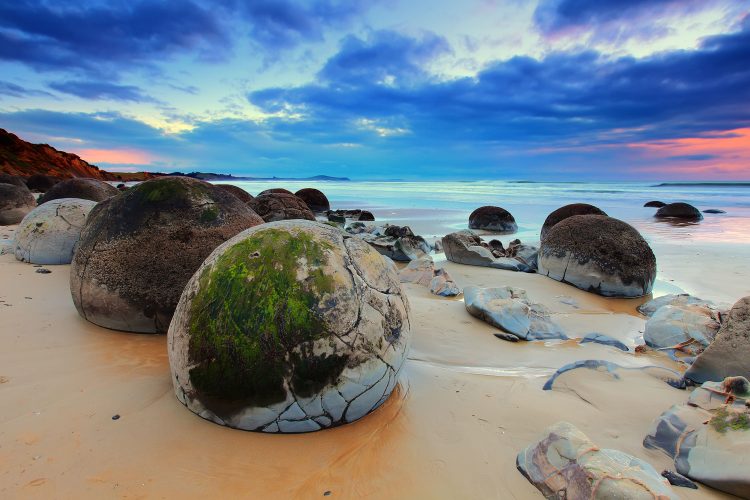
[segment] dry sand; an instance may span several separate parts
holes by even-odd
[[[69,266],[49,266],[52,274],[41,274],[7,254],[0,256],[0,498],[322,498],[328,491],[333,498],[541,498],[538,492],[515,468],[515,455],[552,423],[566,419],[587,433],[600,447],[617,448],[646,460],[659,470],[672,466],[667,456],[640,445],[653,419],[672,405],[684,402],[688,395],[641,371],[624,371],[619,381],[601,371],[577,370],[561,378],[556,390],[541,391],[546,378],[563,364],[580,359],[605,359],[629,366],[660,365],[676,368],[666,357],[629,355],[610,347],[572,342],[510,343],[495,339],[493,328],[467,314],[461,300],[438,298],[417,285],[407,285],[412,308],[413,347],[398,391],[383,407],[355,424],[306,435],[265,435],[223,428],[198,417],[179,404],[171,388],[165,336],[119,333],[92,325],[77,316],[68,291]],[[633,346],[645,322],[634,310],[642,300],[603,299],[540,276],[444,263],[460,285],[512,285],[526,288],[531,298],[548,305],[573,337],[591,332],[604,332]],[[699,490],[675,489],[682,498],[726,498],[703,485]],[[11,228],[2,228],[0,234],[10,235]]]

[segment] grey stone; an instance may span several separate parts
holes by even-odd
[[[711,302],[686,294],[667,294],[651,300],[640,305],[637,309],[640,313],[650,318],[658,309],[667,305],[678,306],[693,305],[691,304],[703,305],[713,307]]]
[[[644,341],[648,346],[656,348],[666,348],[675,346],[679,344],[687,344],[681,349],[692,355],[696,355],[704,350],[714,339],[721,326],[720,319],[718,312],[708,307],[698,304],[679,306],[667,305],[658,309],[645,324]]]

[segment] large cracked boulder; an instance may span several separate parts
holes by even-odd
[[[540,274],[544,274],[556,280],[573,285],[583,290],[605,296],[622,297],[639,297],[651,292],[656,276],[656,259],[648,244],[636,229],[624,222],[610,217],[597,215],[578,215],[567,218],[551,228],[542,241],[538,261]]]
[[[728,313],[725,321],[713,341],[697,358],[685,374],[686,378],[694,382],[701,383],[708,381],[720,381],[731,376],[741,376],[750,379],[750,296],[741,299],[735,303]]]
[[[232,194],[244,203],[249,203],[255,198],[249,193],[240,187],[230,184],[216,184],[216,186]]]
[[[655,215],[656,218],[666,218],[693,221],[698,221],[703,219],[703,216],[697,208],[687,203],[677,202],[679,203],[670,203],[658,209]]]
[[[658,499],[665,500],[678,498],[667,481],[649,463],[618,450],[599,448],[582,432],[568,422],[559,422],[546,429],[541,439],[533,443],[518,454],[516,463],[519,470],[546,498],[579,500],[590,499]]]
[[[303,200],[312,211],[316,213],[321,213],[330,210],[330,203],[325,194],[319,190],[312,188],[303,188],[295,193],[296,196]]]
[[[299,219],[314,221],[316,217],[303,200],[291,193],[275,192],[263,192],[249,202],[249,206],[266,222]]]
[[[25,262],[49,265],[68,264],[72,261],[75,245],[79,240],[88,215],[97,203],[89,200],[63,198],[48,202],[37,207],[24,217],[17,230],[14,245],[16,259]]]
[[[470,214],[469,221],[469,229],[485,230],[503,234],[513,233],[517,231],[517,225],[515,220],[511,213],[502,208],[494,206],[483,206],[475,210]]]
[[[566,205],[555,210],[547,216],[541,230],[541,239],[543,239],[548,231],[555,225],[563,220],[575,215],[607,215],[606,213],[597,207],[586,203],[576,203],[572,204]]]
[[[81,316],[93,323],[111,329],[147,333],[165,333],[186,283],[208,255],[219,245],[243,230],[264,223],[251,209],[229,193],[208,183],[187,177],[163,177],[144,182],[117,196],[100,203],[91,212],[72,262],[70,284],[74,303]]]
[[[176,396],[188,409],[211,421],[239,429],[277,433],[307,432],[355,421],[380,406],[393,391],[410,343],[409,305],[393,266],[382,256],[360,239],[345,238],[341,231],[321,223],[305,221],[278,221],[247,230],[216,249],[196,272],[183,293],[168,334],[168,352]]]
[[[33,196],[27,187],[22,187],[11,184],[4,183],[0,183],[0,225],[8,225],[17,224],[30,212],[36,207],[37,203]]]
[[[120,193],[116,187],[106,182],[97,179],[79,178],[73,178],[57,183],[45,192],[39,199],[40,205],[49,201],[62,198],[71,198],[84,199],[98,202],[103,201]]]

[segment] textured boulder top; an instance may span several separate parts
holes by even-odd
[[[491,206],[484,206],[474,210],[470,215],[469,220],[469,228],[492,231],[503,233],[511,233],[517,231],[517,225],[515,220],[511,213],[501,207]]]
[[[652,250],[638,231],[627,223],[611,217],[599,215],[574,215],[560,222],[549,230],[542,241],[540,252],[540,263],[552,259],[575,259],[580,266],[592,262],[607,275],[615,276],[626,285],[634,283],[643,290],[643,294],[650,292],[656,273],[656,260]]]
[[[258,194],[257,196],[274,193],[291,194],[295,194],[290,191],[284,188],[271,188],[263,191],[259,193]]]
[[[250,202],[254,197],[249,193],[243,189],[237,186],[229,184],[216,184],[216,186],[232,194],[244,203]]]
[[[219,245],[243,230],[263,222],[251,209],[231,194],[208,183],[187,177],[162,177],[141,183],[116,196],[97,204],[90,214],[72,263],[71,281],[74,303],[83,317],[95,323],[109,328],[141,332],[166,331],[172,314],[186,283],[205,258]]]
[[[656,212],[655,217],[660,218],[673,218],[687,220],[699,220],[703,219],[701,212],[695,207],[689,204],[679,202],[665,205]]]
[[[409,343],[408,302],[392,265],[363,241],[345,237],[341,231],[321,223],[300,220],[275,222],[248,229],[216,249],[196,272],[186,287],[169,330],[168,349],[176,396],[196,414],[224,425],[263,432],[306,432],[350,422],[379,406],[392,391]]]
[[[541,230],[541,238],[543,239],[547,232],[558,223],[565,219],[575,215],[601,215],[606,216],[607,214],[597,207],[589,204],[581,203],[572,204],[566,205],[555,210],[547,216]]]
[[[275,192],[268,193],[259,195],[248,204],[265,222],[269,222],[282,220],[301,219],[315,221],[315,216],[303,200],[291,193]]]
[[[313,212],[325,212],[331,209],[329,201],[324,193],[314,188],[305,188],[296,192],[295,195],[304,201]]]
[[[56,184],[49,189],[39,198],[39,205],[52,200],[62,198],[72,198],[85,199],[97,202],[103,201],[120,193],[118,189],[106,182],[96,179],[73,178],[63,181]]]
[[[0,183],[11,184],[20,187],[27,188],[27,185],[22,177],[3,173],[0,173]]]
[[[31,211],[36,205],[34,197],[28,188],[17,186],[12,184],[0,183],[0,225],[7,225],[19,223],[27,213]]]

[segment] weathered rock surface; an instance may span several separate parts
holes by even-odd
[[[166,331],[180,296],[187,282],[206,257],[219,245],[243,230],[264,222],[250,208],[231,194],[208,183],[186,177],[162,177],[139,184],[119,195],[98,204],[90,213],[72,262],[70,282],[73,301],[80,315],[95,324],[118,330],[153,333]]]
[[[703,219],[701,212],[696,208],[690,204],[678,202],[679,203],[671,203],[659,208],[655,215],[656,218],[671,218],[683,220],[692,220],[697,221]]]
[[[551,319],[549,312],[543,305],[531,302],[528,298],[525,290],[511,287],[502,287],[482,288],[474,286],[464,288],[464,298],[466,310],[472,315],[496,327],[521,339],[528,340],[567,339],[560,326]]]
[[[659,208],[663,207],[667,204],[666,203],[659,201],[651,201],[647,202],[643,205],[644,207]]]
[[[426,256],[410,261],[408,265],[399,272],[399,278],[401,283],[410,283],[419,284],[423,286],[429,286],[434,276],[435,268],[433,260],[430,256]]]
[[[656,348],[666,348],[683,344],[682,350],[692,355],[696,355],[703,351],[714,339],[721,326],[720,314],[715,310],[701,304],[683,305],[684,306],[667,305],[658,309],[645,324],[644,341],[648,346]]]
[[[701,384],[706,381],[719,381],[732,376],[742,376],[750,379],[750,296],[741,299],[731,308],[714,340],[697,358],[685,374],[685,378]]]
[[[482,241],[480,237],[468,230],[448,234],[442,238],[443,249],[448,260],[461,264],[496,268],[506,270],[528,272],[534,272],[536,269],[522,259],[526,258],[534,262],[536,261],[527,254],[525,249],[520,259],[507,257],[496,258],[488,244]]]
[[[582,432],[567,422],[559,422],[545,430],[541,439],[520,452],[516,460],[518,470],[548,499],[564,498],[573,500],[596,499],[674,499],[678,498],[667,481],[647,462],[617,450],[599,448]]]
[[[542,240],[550,229],[563,220],[575,215],[601,215],[606,216],[607,214],[596,206],[584,203],[576,203],[572,204],[566,205],[555,210],[548,215],[543,224],[541,231],[541,238]]]
[[[195,413],[216,423],[242,429],[275,433],[307,432],[355,421],[384,403],[394,388],[410,342],[409,304],[391,264],[363,241],[345,237],[341,232],[322,223],[303,221],[281,221],[259,226],[243,232],[214,250],[186,286],[168,333],[168,350],[175,391],[179,400]]]
[[[746,404],[750,395],[747,379],[734,377],[721,382],[706,382],[692,393],[688,405],[676,405],[666,411],[654,421],[643,443],[646,448],[659,449],[675,460],[675,468],[680,474],[725,492],[744,498],[750,498],[750,409]]]
[[[446,269],[442,268],[434,270],[434,276],[429,284],[430,292],[435,295],[446,297],[453,297],[461,294],[462,293],[461,289],[452,278]]]
[[[305,203],[305,202],[291,193],[275,192],[268,190],[260,194],[247,204],[266,222],[297,219],[310,220],[315,220],[315,216]]]
[[[28,188],[5,183],[0,183],[0,225],[8,225],[17,224],[31,211],[37,206],[36,201]]]
[[[552,227],[543,239],[539,253],[539,273],[559,281],[571,284],[583,290],[605,296],[622,297],[638,297],[651,292],[656,276],[656,259],[648,244],[636,229],[622,221],[605,216],[593,215],[578,215],[569,217]]]
[[[83,199],[99,202],[121,193],[117,188],[106,182],[97,179],[75,178],[63,181],[56,184],[46,191],[39,199],[39,205],[55,199],[66,198],[72,198]]]
[[[645,316],[650,317],[660,308],[669,305],[679,307],[690,305],[700,305],[708,307],[714,307],[711,302],[686,294],[668,294],[646,302],[637,308],[638,311]]]
[[[483,206],[475,210],[470,214],[469,221],[469,228],[472,229],[484,230],[504,234],[516,232],[518,228],[514,217],[506,210],[502,208],[494,206]]]
[[[79,241],[82,228],[85,224],[87,216],[97,203],[89,200],[62,198],[48,202],[37,207],[24,217],[16,232],[14,248],[16,259],[25,262],[50,265],[63,264],[68,264],[72,261],[75,244]]]
[[[326,211],[330,210],[330,203],[325,194],[319,190],[312,188],[305,188],[296,192],[295,195],[304,201],[311,210],[316,213],[326,212]]]
[[[252,195],[243,189],[237,186],[230,184],[216,184],[216,186],[232,194],[244,203],[248,203],[254,199]]]

